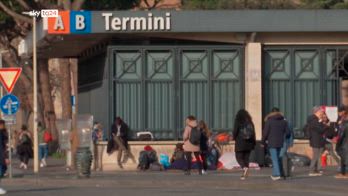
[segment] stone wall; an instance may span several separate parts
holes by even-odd
[[[163,153],[168,155],[170,158],[173,153],[175,146],[179,141],[156,141],[146,142],[132,141],[134,142],[129,142],[131,149],[133,155],[135,156],[136,160],[138,160],[139,153],[143,150],[145,145],[151,145],[152,148],[156,150],[158,156]],[[107,142],[101,142],[99,145],[103,147],[102,165],[103,165],[102,169],[105,171],[113,171],[120,170],[117,164],[117,151],[110,155],[106,154],[106,148]],[[294,145],[289,151],[304,155],[310,157],[312,156],[311,149],[307,140],[296,140]],[[124,170],[136,170],[137,164],[133,164],[130,159],[124,166]],[[234,142],[230,142],[230,144],[223,147],[223,152],[230,152],[234,150]],[[337,165],[329,156],[328,161],[328,165]]]

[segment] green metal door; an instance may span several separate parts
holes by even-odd
[[[195,115],[198,119],[202,119],[209,123],[211,128],[216,131],[232,131],[234,116],[238,110],[244,107],[243,94],[243,87],[242,54],[241,50],[216,49],[206,50],[198,50],[186,49],[181,51],[180,90],[180,103],[181,108],[180,119],[185,119],[186,116],[191,115]]]
[[[263,107],[263,111],[264,115],[270,112],[272,107],[278,107],[283,111],[290,122],[294,125],[296,137],[304,137],[302,129],[311,110],[316,105],[336,105],[340,102],[339,79],[340,77],[337,71],[337,60],[342,58],[339,54],[340,49],[316,46],[300,47],[291,46],[277,47],[273,47],[269,46],[264,48],[263,57],[264,57],[263,74],[263,86],[264,90]]]
[[[154,133],[156,139],[176,139],[181,138],[185,116],[194,115],[199,119],[205,120],[214,131],[231,131],[233,126],[233,120],[237,110],[244,107],[243,103],[243,72],[242,68],[243,56],[242,47],[198,46],[172,47],[166,46],[160,47],[142,46],[140,47],[112,47],[110,51],[113,89],[111,95],[111,103],[112,107],[111,114],[112,118],[120,115],[129,124],[133,132],[148,130]]]

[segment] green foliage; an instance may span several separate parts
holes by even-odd
[[[184,9],[285,9],[294,8],[295,5],[292,0],[185,0],[183,1]]]
[[[62,159],[60,160],[66,159],[66,157],[65,153],[61,152],[54,152],[53,154],[52,152],[52,156],[51,154],[52,158],[57,159]]]
[[[329,9],[333,8],[338,4],[344,3],[344,0],[302,0],[302,5],[304,8],[317,9]]]
[[[246,9],[304,9],[348,9],[348,0],[288,0],[183,0],[183,8],[186,9]]]

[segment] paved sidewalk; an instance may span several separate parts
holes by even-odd
[[[157,172],[138,172],[134,171],[112,172],[93,172],[91,179],[77,179],[73,171],[65,171],[65,168],[61,162],[54,160],[50,160],[51,166],[47,168],[43,168],[39,174],[35,175],[30,171],[23,172],[16,169],[15,174],[16,178],[12,179],[4,179],[1,184],[9,191],[9,195],[28,196],[53,195],[95,196],[101,195],[139,195],[143,196],[164,195],[164,196],[171,195],[211,195],[215,196],[226,195],[256,195],[261,196],[278,195],[300,195],[304,194],[307,196],[316,195],[347,195],[348,191],[348,180],[337,180],[332,177],[336,174],[335,168],[329,168],[326,172],[325,176],[319,177],[308,177],[307,168],[296,168],[295,176],[286,180],[274,182],[269,177],[271,170],[267,168],[257,171],[252,171],[250,178],[245,181],[239,181],[240,171],[227,172],[221,171],[211,171],[208,175],[200,176],[196,173],[190,176],[184,176],[181,171]]]

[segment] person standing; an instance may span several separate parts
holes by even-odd
[[[252,121],[252,119],[250,115],[246,110],[242,109],[243,110],[239,110],[235,118],[234,125],[233,134],[233,138],[235,141],[235,148],[236,158],[238,163],[243,170],[243,173],[240,179],[244,180],[248,177],[249,171],[249,160],[251,151],[255,148],[256,142],[256,137],[254,125]]]
[[[48,156],[48,143],[52,141],[52,137],[51,135],[45,128],[41,123],[40,121],[38,124],[38,133],[39,151],[38,149],[39,154],[40,166],[41,168],[47,166],[47,164],[46,160]]]
[[[33,156],[32,139],[31,134],[28,130],[26,125],[22,125],[21,130],[21,131],[19,134],[19,143],[17,147],[17,153],[21,162],[20,164],[20,168],[22,168],[26,170],[28,167],[29,159],[34,157]]]
[[[104,146],[98,144],[98,142],[103,141],[103,134],[102,125],[98,122],[97,121],[94,125],[92,135],[93,144],[94,148],[94,166],[95,170],[99,171],[102,170],[102,156],[104,148]]]
[[[324,125],[324,136],[325,142],[324,151],[325,151],[323,155],[321,156],[325,156],[330,155],[336,162],[338,164],[340,163],[340,159],[339,158],[335,152],[334,147],[334,139],[337,135],[334,124],[330,122],[330,121],[325,113],[324,112],[322,120]]]
[[[265,125],[262,136],[262,143],[268,146],[272,161],[272,174],[271,179],[274,180],[279,180],[284,174],[282,161],[283,157],[281,157],[281,150],[284,144],[284,140],[289,137],[290,137],[290,132],[289,128],[288,123],[284,118],[283,114],[279,112],[273,112],[268,115],[268,118],[265,124]]]
[[[313,114],[308,117],[306,126],[307,128],[307,132],[309,137],[310,145],[312,149],[312,157],[310,165],[310,169],[309,176],[320,176],[322,175],[321,164],[321,156],[324,150],[325,144],[325,135],[324,137],[325,130],[325,126],[322,121],[324,113],[324,110],[319,106],[315,106],[312,110]]]
[[[348,179],[347,171],[348,163],[348,117],[346,111],[341,110],[341,112],[339,109],[340,115],[338,133],[338,138],[336,146],[336,151],[337,153],[340,157],[340,173],[336,175],[335,174],[335,178],[340,179]]]
[[[190,175],[191,173],[192,157],[192,153],[193,153],[197,161],[199,170],[199,174],[202,175],[202,165],[199,157],[200,153],[200,138],[201,134],[197,126],[197,121],[195,117],[193,116],[188,116],[186,119],[185,123],[186,123],[185,129],[183,135],[184,144],[183,147],[185,152],[185,156],[187,163],[187,168],[185,172],[185,175]]]
[[[211,133],[206,123],[202,120],[199,123],[198,127],[199,127],[201,133],[200,142],[200,154],[202,159],[202,163],[203,167],[202,174],[206,174],[208,169],[208,165],[207,160],[209,153],[209,149],[208,142],[211,135]]]
[[[123,163],[124,163],[129,159],[127,158],[131,158],[134,163],[136,163],[135,159],[130,150],[128,143],[128,136],[129,128],[127,124],[119,117],[116,117],[115,121],[111,128],[112,132],[111,132],[115,141],[118,146],[118,150],[117,161],[120,168],[123,169]],[[124,152],[124,159],[122,162],[122,156]]]
[[[8,141],[8,134],[5,126],[5,122],[4,120],[0,120],[0,179],[3,178],[4,175],[7,169],[7,165],[9,164],[8,153],[7,147]],[[7,191],[2,188],[0,188],[0,195],[3,195],[7,193]]]
[[[287,121],[290,134],[288,137],[285,137],[283,145],[282,149],[281,147],[280,157],[284,157],[286,154],[289,148],[293,146],[294,140],[294,135],[293,128],[290,122],[284,116],[284,120]],[[273,107],[271,111],[271,113],[266,116],[264,121],[267,122],[268,118],[274,115],[275,114],[279,113],[283,115],[280,111],[280,109],[276,107]]]

